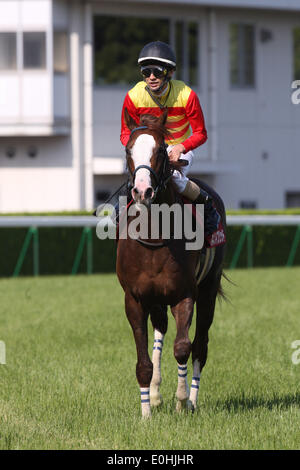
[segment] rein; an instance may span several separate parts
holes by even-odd
[[[138,170],[143,168],[148,170],[150,173],[154,178],[156,186],[154,190],[154,196],[152,200],[152,202],[156,199],[157,193],[161,190],[165,189],[168,183],[172,176],[172,174],[167,177],[168,178],[163,179],[165,173],[168,160],[167,146],[164,142],[164,144],[160,146],[160,148],[163,152],[164,159],[163,162],[161,171],[159,177],[158,174],[148,165],[140,165],[136,168],[131,176],[133,176],[132,177],[133,182],[135,177]],[[145,129],[150,129],[146,126],[140,126],[136,128],[134,128],[131,132],[131,136],[135,131]]]
[[[154,190],[154,195],[152,199],[152,203],[156,199],[158,192],[165,189],[168,183],[172,176],[172,173],[164,179],[164,175],[166,171],[168,160],[167,146],[165,143],[160,146],[160,148],[163,152],[163,158],[164,158],[159,176],[150,166],[144,164],[140,165],[136,168],[131,176],[133,181],[138,170],[143,168],[148,170],[155,180],[156,186]],[[157,248],[166,246],[173,241],[173,236],[168,240],[157,243],[153,243],[140,239],[136,239],[136,241],[148,247]],[[149,129],[148,126],[140,126],[135,128],[131,131],[131,135],[138,130]]]

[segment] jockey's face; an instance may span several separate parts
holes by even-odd
[[[151,75],[148,77],[143,78],[145,79],[146,83],[152,92],[161,92],[167,87],[167,83],[166,81],[165,87],[161,88],[165,80],[165,77],[156,77],[152,72]],[[173,71],[169,71],[168,73],[168,77],[170,77],[173,75]],[[148,67],[151,69],[151,66]]]

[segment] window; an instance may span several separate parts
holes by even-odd
[[[257,207],[257,202],[252,200],[243,200],[239,202],[239,208],[242,209],[256,209]]]
[[[300,27],[298,27],[293,29],[293,49],[294,65],[294,69],[293,74],[294,80],[300,80]]]
[[[198,23],[180,21],[172,22],[167,19],[133,18],[102,16],[94,16],[94,82],[99,85],[112,84],[127,85],[142,80],[137,63],[138,56],[143,46],[151,41],[159,40],[173,45],[177,58],[176,78],[186,81],[191,86],[198,85]]]
[[[287,192],[286,193],[286,207],[289,208],[299,208],[300,206],[300,191],[289,191]]]
[[[54,73],[68,73],[68,37],[67,33],[63,32],[54,32],[54,46],[53,50],[54,58]]]
[[[148,42],[152,42],[154,37],[167,43],[169,38],[168,20],[158,19],[132,18],[101,16],[95,16],[94,21],[94,47],[95,51],[94,62],[94,75],[96,84],[132,84],[142,79],[137,65],[137,61],[141,48]]]
[[[230,24],[230,82],[232,86],[243,87],[253,87],[255,84],[255,40],[254,27],[253,25],[239,24]]]
[[[198,86],[198,24],[194,22],[187,22],[179,21],[175,23],[175,48],[177,60],[176,77],[178,79],[186,82],[191,86]]]
[[[8,32],[1,32],[0,35],[0,70],[16,70],[16,33]]]
[[[46,64],[46,36],[45,32],[23,32],[23,63],[24,69],[41,69],[45,68]]]

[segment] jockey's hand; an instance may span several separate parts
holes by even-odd
[[[169,159],[171,161],[178,161],[183,151],[184,153],[185,149],[185,146],[184,148],[183,144],[178,144],[174,146],[168,151]]]

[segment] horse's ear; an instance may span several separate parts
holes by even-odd
[[[126,107],[125,106],[124,113],[124,118],[126,125],[127,126],[130,131],[131,129],[131,131],[137,127],[138,127],[138,125],[135,121],[131,116],[128,111]]]
[[[160,125],[165,126],[167,120],[168,114],[168,108],[165,108],[165,109],[159,118],[158,121]]]

